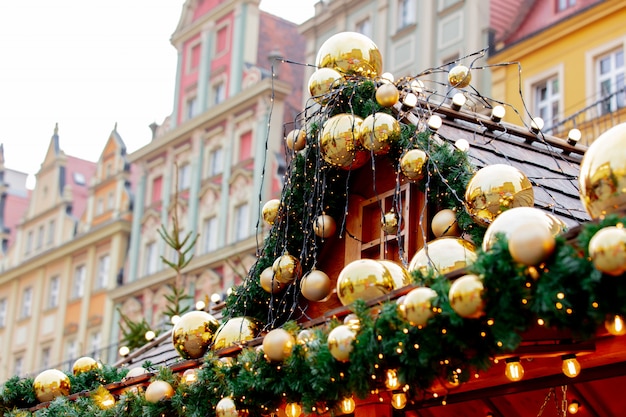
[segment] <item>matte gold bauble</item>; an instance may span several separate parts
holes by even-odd
[[[388,270],[391,275],[394,285],[393,289],[395,290],[406,286],[411,284],[412,280],[406,268],[396,262],[389,260],[378,260],[378,262],[382,264]]]
[[[155,380],[149,384],[145,392],[145,400],[151,403],[156,403],[160,401],[172,398],[174,396],[175,392],[172,386],[168,382],[161,380]]]
[[[526,175],[516,168],[505,164],[493,164],[485,167],[476,172],[467,185],[465,199],[469,213],[476,222],[485,227],[489,226],[500,213],[515,207],[532,207],[534,203],[534,195],[532,185]]]
[[[368,116],[364,119],[361,125],[361,138],[363,147],[368,150],[372,151],[377,155],[382,155],[388,153],[391,145],[399,139],[401,134],[400,125],[394,116],[385,113],[379,112]]]
[[[450,236],[456,237],[460,236],[460,229],[457,221],[456,212],[450,209],[445,209],[436,213],[433,217],[431,223],[431,228],[435,237]]]
[[[509,251],[514,261],[529,266],[537,265],[545,261],[551,256],[555,249],[556,241],[551,231],[541,224],[528,224],[519,227],[512,232],[508,238],[508,243]]]
[[[285,138],[287,148],[288,148],[294,151],[299,151],[305,148],[306,144],[306,131],[302,129],[294,129],[289,132]]]
[[[347,362],[353,349],[353,343],[356,338],[356,332],[347,325],[340,325],[331,330],[328,336],[327,342],[331,355],[337,360],[343,362]]]
[[[281,284],[289,284],[301,276],[301,265],[299,261],[293,256],[286,252],[275,260],[272,267],[274,274],[274,279],[278,280]]]
[[[271,294],[275,294],[280,292],[286,287],[274,278],[274,272],[272,267],[266,267],[261,273],[259,279],[260,286],[267,292]]]
[[[384,83],[378,87],[376,91],[375,96],[377,103],[383,107],[391,107],[397,103],[399,99],[399,90],[394,84],[390,83]]]
[[[335,234],[336,228],[336,223],[334,219],[330,216],[325,214],[321,214],[323,215],[318,216],[314,222],[313,228],[315,233],[317,237],[327,238]]]
[[[473,263],[476,259],[475,248],[473,244],[463,239],[451,237],[442,237],[429,242],[413,256],[408,268],[409,272],[419,270],[426,275],[431,268],[444,275],[453,271],[464,268]]]
[[[331,68],[318,68],[310,77],[308,83],[309,92],[314,100],[318,103],[323,105],[327,103],[330,98],[329,93],[333,88],[338,86],[344,79],[341,73]]]
[[[602,272],[614,276],[622,275],[626,270],[626,231],[623,227],[613,226],[609,226],[602,229],[595,233],[589,243],[589,254],[595,267]]]
[[[323,159],[328,163],[335,166],[343,168],[350,168],[355,164],[361,161],[354,161],[358,148],[361,144],[361,124],[363,120],[359,117],[344,113],[333,116],[324,123],[321,137],[320,138],[320,151]]]
[[[401,158],[400,163],[400,167],[403,174],[409,179],[415,181],[422,179],[424,175],[424,168],[427,161],[427,156],[425,152],[421,150],[417,149],[412,149],[405,153]]]
[[[175,348],[183,359],[196,359],[201,357],[205,354],[213,340],[215,334],[219,326],[219,322],[210,314],[204,311],[195,310],[184,314],[174,326],[172,330],[172,341]]]
[[[501,233],[508,241],[516,229],[532,224],[540,226],[546,229],[555,237],[566,229],[566,225],[559,219],[555,216],[540,209],[532,207],[518,207],[506,211],[499,215],[487,229],[483,238],[482,247],[483,251],[489,251],[493,246],[497,239],[497,235]]]
[[[73,365],[73,374],[76,375],[98,369],[100,368],[100,364],[94,359],[90,357],[85,356],[77,359]]]
[[[290,356],[295,343],[295,339],[291,334],[282,328],[278,328],[270,331],[264,338],[263,343],[263,350],[265,354],[270,361],[281,362]]]
[[[399,220],[397,215],[393,209],[388,212],[384,214],[381,220],[381,228],[385,234],[394,235],[398,233]]]
[[[427,287],[419,287],[410,291],[403,300],[400,310],[405,318],[411,325],[420,327],[425,326],[430,318],[434,316],[434,312],[432,302],[437,296],[437,292],[432,289]]]
[[[235,403],[231,397],[224,397],[217,403],[216,408],[216,417],[238,417],[239,414]]]
[[[332,68],[338,71],[342,74],[351,75],[356,75],[366,77],[373,78],[381,74],[383,66],[381,53],[375,43],[365,35],[355,32],[342,32],[332,36],[323,43],[318,52],[316,59],[316,67]]]
[[[484,287],[481,279],[477,275],[469,274],[456,279],[452,284],[449,291],[449,301],[452,308],[459,316],[466,318],[478,318],[484,314],[484,302],[482,298]]]
[[[609,129],[598,137],[589,147],[585,153],[580,166],[579,179],[580,198],[586,210],[593,219],[597,219],[608,214],[623,213],[626,209],[626,123],[621,123]]]
[[[215,334],[212,350],[218,350],[222,349],[249,341],[255,338],[259,331],[259,324],[255,319],[248,317],[236,317],[230,319],[221,325]]]
[[[388,269],[381,263],[375,260],[369,259],[361,259],[352,262],[345,266],[340,273],[337,279],[337,294],[342,304],[347,305],[358,299],[367,301],[387,294],[394,289],[394,281]]]
[[[314,301],[320,301],[326,298],[330,294],[332,287],[331,281],[328,275],[322,271],[318,270],[312,270],[303,277],[300,283],[300,289],[302,294],[307,300]]]
[[[470,84],[471,80],[471,73],[468,67],[461,65],[457,65],[450,70],[448,74],[448,80],[450,85],[455,88],[465,88]]]
[[[47,402],[52,400],[59,396],[67,396],[70,392],[70,380],[68,376],[60,370],[54,369],[50,369],[44,371],[37,375],[33,382],[33,387],[36,397],[39,402]]]
[[[265,203],[262,209],[262,216],[264,221],[269,225],[273,225],[278,214],[280,206],[280,199],[271,199]]]
[[[140,376],[145,374],[149,372],[144,368],[140,366],[139,367],[135,367],[130,369],[124,378],[125,379],[133,378],[139,376]]]

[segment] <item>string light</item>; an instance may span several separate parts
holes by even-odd
[[[523,378],[524,374],[524,369],[520,362],[520,357],[512,357],[505,360],[506,365],[505,370],[505,375],[509,380],[514,382],[519,381]]]
[[[581,370],[581,366],[577,359],[575,354],[562,355],[562,369],[564,374],[570,378],[574,378],[579,375]]]
[[[345,414],[351,414],[355,409],[355,402],[353,398],[351,397],[346,397],[341,400],[339,405],[340,407],[341,412]]]
[[[170,320],[173,325],[175,325],[179,322],[180,318],[180,316],[178,315],[173,315]]]
[[[536,117],[532,119],[530,129],[532,133],[537,134],[543,129],[544,125],[544,120],[540,117]]]
[[[581,130],[574,128],[570,130],[568,134],[567,143],[572,146],[576,146],[576,145],[580,140],[582,136]]]
[[[621,315],[614,315],[610,317],[605,321],[605,327],[610,334],[617,336],[626,335],[626,327],[624,319]]]
[[[440,116],[436,115],[432,115],[428,120],[428,126],[432,131],[436,132],[442,125],[442,120]]]
[[[398,393],[394,393],[392,396],[391,402],[392,406],[396,409],[402,409],[406,406],[407,402],[407,398],[405,393],[404,392],[400,392]]]
[[[401,384],[396,369],[388,369],[386,373],[386,377],[385,384],[387,388],[391,390],[395,390],[399,388]]]
[[[298,417],[302,413],[302,409],[300,405],[299,404],[295,402],[291,402],[286,405],[285,410],[285,414],[289,417]]]
[[[153,340],[156,336],[155,332],[151,330],[148,330],[145,334],[144,336],[147,341],[149,341]]]
[[[118,352],[121,357],[125,357],[126,356],[130,353],[130,349],[126,346],[121,346],[123,347],[120,347]]]
[[[497,105],[493,107],[491,114],[491,120],[496,123],[499,123],[505,115],[506,113],[505,107],[501,105]]]
[[[575,414],[579,411],[580,405],[578,401],[577,400],[573,400],[569,403],[568,408],[568,412],[571,414]]]
[[[204,310],[206,306],[205,302],[201,300],[197,302],[195,306],[196,310]]]
[[[451,108],[456,111],[459,111],[465,103],[466,103],[467,99],[463,93],[459,92],[453,96],[452,101]]]

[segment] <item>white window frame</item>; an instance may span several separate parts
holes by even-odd
[[[55,229],[55,220],[50,220],[48,226],[48,232],[47,245],[51,245],[54,241]]]
[[[530,97],[532,105],[531,109],[533,113],[528,118],[527,122],[530,123],[531,118],[539,116],[539,114],[535,114],[538,109],[536,105],[536,87],[543,82],[556,77],[558,80],[560,91],[558,106],[560,115],[557,115],[557,119],[563,119],[564,99],[563,95],[564,77],[565,68],[563,64],[559,64],[559,65],[549,68],[539,73],[525,79],[523,86],[524,97]],[[544,119],[546,130],[551,127],[552,122]]]
[[[107,198],[107,210],[113,210],[114,208],[114,201],[115,201],[113,192],[109,192]]]
[[[2,298],[0,298],[0,328],[4,328],[6,326],[7,318],[8,305],[8,301],[6,297]]]
[[[69,364],[70,369],[71,368],[73,361],[78,358],[78,348],[76,339],[71,339],[66,342],[65,350],[66,352],[66,358]]]
[[[397,32],[416,23],[417,19],[416,15],[417,9],[416,0],[397,0],[396,5],[396,26]]]
[[[185,107],[184,120],[189,120],[198,115],[199,113],[199,109],[198,107],[199,103],[197,95],[193,94],[186,97],[185,103]]]
[[[438,25],[438,48],[443,49],[451,46],[457,44],[462,41],[464,32],[464,22],[462,10],[459,10],[439,20]],[[445,41],[444,43],[443,39],[443,29],[446,24],[456,19],[459,23],[459,27],[458,36]]]
[[[560,81],[557,74],[552,77],[550,77],[533,85],[533,115],[541,117],[545,124],[545,131],[550,131],[561,118],[561,92]],[[546,90],[546,97],[542,100],[541,95],[542,90]],[[553,88],[555,81],[558,87],[556,93]],[[554,107],[556,104],[556,110]]]
[[[40,249],[43,247],[45,230],[44,225],[39,225],[38,228],[37,232],[37,236],[36,249]]]
[[[59,303],[60,287],[60,276],[56,275],[50,278],[47,304],[47,308],[50,309],[58,307]]]
[[[202,246],[203,253],[208,253],[213,251],[217,249],[218,243],[218,225],[217,216],[210,216],[204,220],[203,225],[203,232],[204,236],[202,240],[203,245]]]
[[[556,0],[556,9],[557,13],[562,12],[576,5],[576,0]]]
[[[71,299],[73,300],[78,299],[83,297],[85,292],[86,270],[86,264],[82,264],[75,267],[72,285],[72,290]]]
[[[95,212],[96,216],[103,214],[104,210],[104,203],[102,198],[100,196],[96,201],[96,208]]]
[[[50,346],[46,346],[41,349],[40,364],[40,368],[43,369],[48,369],[50,366],[51,352],[51,348]]]
[[[33,287],[29,286],[23,290],[22,297],[22,301],[20,313],[20,318],[23,319],[31,317],[32,313],[33,293]]]
[[[222,146],[216,146],[209,151],[208,164],[208,177],[216,176],[223,173],[224,167],[224,152]]]
[[[99,356],[98,354],[101,348],[102,342],[102,335],[100,331],[95,331],[90,334],[89,340],[89,344],[90,348],[88,352],[88,354],[94,356],[94,357]]]
[[[177,180],[178,181],[177,185],[177,189],[180,191],[185,190],[190,188],[191,184],[191,164],[185,163],[178,167]]]
[[[214,55],[213,59],[223,56],[227,54],[231,48],[232,40],[232,32],[229,27],[231,23],[226,22],[221,24],[215,28],[215,35],[213,45],[213,49]],[[217,51],[218,34],[223,28],[226,32],[226,47],[221,51]]]
[[[235,206],[233,212],[233,218],[232,241],[237,242],[245,239],[250,236],[249,228],[250,230],[250,205],[246,202],[244,202]]]
[[[27,232],[27,239],[26,243],[25,254],[27,254],[31,253],[33,244],[33,238],[34,238],[32,229]]]
[[[605,95],[610,95],[624,88],[625,69],[624,62],[624,48],[617,48],[597,57],[596,58],[596,86],[601,98],[605,96],[603,89],[603,85],[607,80],[610,85],[610,90]],[[606,109],[603,101],[601,114],[607,114],[616,111],[625,106],[625,100],[623,95],[616,94],[611,97]],[[605,74],[601,74],[601,67],[600,62],[608,58],[610,62],[610,67],[609,72]],[[618,53],[621,54],[621,67],[617,66],[616,57]],[[621,86],[619,85],[621,80]]]
[[[586,52],[585,57],[585,68],[586,77],[585,81],[586,89],[587,105],[591,106],[601,98],[601,93],[599,89],[598,68],[599,58],[616,50],[621,48],[626,54],[626,37],[621,37]],[[595,108],[594,108],[588,118],[595,118],[599,114]]]
[[[189,43],[187,49],[186,62],[186,66],[185,70],[186,74],[190,74],[198,72],[202,61],[202,51],[201,38]],[[199,48],[200,57],[198,67],[192,68],[193,51],[195,47]]]
[[[222,77],[211,84],[211,97],[213,105],[218,105],[226,100],[226,83],[225,78]]]
[[[22,376],[23,370],[24,361],[24,357],[20,354],[21,355],[16,355],[14,361],[13,374],[17,376]]]
[[[357,20],[354,26],[356,32],[363,34],[369,38],[373,38],[373,25],[372,18],[370,15],[366,15]]]
[[[145,275],[150,275],[156,273],[158,270],[158,260],[157,245],[156,241],[150,241],[145,246],[145,261],[146,259],[145,266]]]
[[[104,289],[108,287],[110,271],[110,256],[108,253],[103,255],[98,258],[96,280],[94,284],[94,290],[99,290]]]

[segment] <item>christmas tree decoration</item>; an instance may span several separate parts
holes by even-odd
[[[592,238],[589,243],[589,254],[596,269],[613,276],[618,276],[626,272],[626,231],[622,225],[606,227],[598,231]]]
[[[476,258],[475,248],[473,244],[463,239],[451,237],[442,237],[429,242],[413,256],[409,264],[408,271],[419,271],[426,276],[429,270],[434,270],[441,274],[446,274],[459,269],[464,268],[472,264]]]
[[[350,304],[359,299],[367,301],[387,294],[394,289],[395,284],[390,272],[383,264],[375,260],[367,259],[360,259],[352,262],[345,266],[340,273],[337,279],[337,294],[342,304],[346,305]]]
[[[607,331],[611,334],[615,336],[619,336],[626,335],[626,321],[622,316],[613,314],[608,317],[605,321],[604,325]]]
[[[449,301],[452,308],[458,315],[464,318],[480,318],[484,313],[484,308],[485,304],[483,298],[484,287],[481,279],[477,276],[473,274],[467,274],[455,280],[450,287],[449,294]]]
[[[333,68],[318,68],[310,77],[308,81],[308,88],[313,100],[322,105],[326,104],[330,99],[329,93],[344,80],[344,76]]]
[[[264,338],[263,343],[263,351],[268,359],[275,362],[282,362],[291,355],[295,342],[295,338],[291,335],[292,334],[281,328],[271,330]]]
[[[259,281],[262,288],[267,292],[271,294],[275,294],[281,292],[286,286],[274,278],[274,272],[272,267],[266,267],[261,273],[259,277]]]
[[[413,326],[422,327],[426,325],[429,320],[435,315],[435,309],[432,301],[437,297],[437,293],[433,289],[426,287],[418,287],[407,293],[400,305],[400,310],[404,318]]]
[[[74,375],[78,375],[82,373],[89,372],[101,368],[101,365],[94,359],[90,357],[85,356],[77,359],[74,363],[72,369]]]
[[[262,216],[264,221],[269,225],[273,225],[278,214],[280,206],[280,200],[276,199],[268,200],[263,206],[262,211]]]
[[[424,176],[424,167],[427,161],[427,156],[425,152],[419,149],[411,149],[404,154],[401,158],[400,162],[400,166],[401,170],[405,177],[411,180],[416,181],[421,180]]]
[[[54,369],[50,369],[42,372],[36,376],[33,382],[33,389],[36,397],[39,402],[46,402],[54,400],[57,396],[67,396],[70,392],[70,380],[68,376],[60,370]]]
[[[107,389],[100,385],[91,395],[91,399],[100,407],[100,409],[104,410],[112,408],[115,404],[115,398]]]
[[[353,343],[356,338],[356,332],[347,325],[343,324],[336,327],[329,332],[327,342],[330,353],[337,361],[344,362],[348,362],[353,348]]]
[[[299,403],[293,402],[291,402],[286,404],[285,409],[285,415],[288,417],[299,417],[302,413],[302,408]]]
[[[383,83],[377,88],[375,96],[377,102],[380,106],[385,107],[391,107],[397,103],[400,96],[399,91],[395,85],[391,83]]]
[[[369,159],[369,153],[360,149],[362,141],[361,134],[361,125],[363,121],[360,117],[345,113],[336,115],[329,119],[325,122],[320,140],[320,149],[322,157],[328,164],[345,169],[356,169],[363,165]]]
[[[384,214],[381,220],[381,228],[385,234],[393,235],[397,234],[398,230],[398,225],[399,221],[398,216],[392,208],[390,211]]]
[[[300,283],[300,289],[302,294],[307,300],[314,301],[320,301],[326,298],[330,294],[332,287],[331,281],[328,275],[322,271],[315,269],[302,276],[303,277]]]
[[[230,397],[224,397],[218,402],[216,406],[215,411],[217,417],[239,417],[239,413],[236,407],[234,400]]]
[[[441,210],[434,215],[431,221],[431,228],[435,237],[449,236],[456,237],[460,236],[460,230],[457,219],[457,215],[455,211],[450,209]]]
[[[242,344],[255,338],[260,330],[259,324],[255,319],[248,317],[236,317],[228,320],[219,327],[215,334],[212,347],[212,350],[220,350],[238,344]]]
[[[196,382],[198,378],[198,370],[194,368],[192,368],[184,371],[182,376],[181,381],[182,382],[186,384],[192,384]]]
[[[278,280],[282,284],[289,284],[301,277],[302,271],[300,262],[293,256],[286,252],[274,261],[272,268],[274,275],[274,279]]]
[[[137,377],[145,374],[149,372],[145,368],[141,367],[132,367],[128,372],[125,377],[125,379],[127,379]]]
[[[205,354],[213,340],[220,323],[210,314],[204,311],[192,311],[183,315],[172,330],[172,342],[179,355],[184,359],[196,359],[201,357]]]
[[[170,399],[175,395],[175,391],[171,384],[165,381],[161,380],[155,380],[150,383],[146,389],[145,394],[145,398],[147,402],[153,403],[157,403],[161,401]]]
[[[332,68],[345,75],[356,75],[370,78],[374,78],[382,73],[383,62],[381,53],[375,43],[366,36],[356,32],[341,32],[332,36],[321,45],[316,58],[316,66],[319,68]]]
[[[411,284],[412,280],[410,275],[406,268],[394,261],[381,259],[383,260],[377,260],[388,270],[391,275],[392,279],[394,283],[394,290],[404,287]]]
[[[289,132],[285,138],[285,142],[288,149],[296,152],[300,151],[305,148],[306,144],[306,131],[303,129],[294,129]]]
[[[468,211],[474,220],[481,225],[486,227],[490,225],[498,215],[507,210],[516,207],[532,207],[534,203],[534,195],[532,185],[526,175],[513,166],[502,164],[487,165],[474,174],[467,186],[465,196]]]
[[[361,139],[363,147],[377,155],[383,155],[387,153],[393,143],[397,142],[401,135],[400,124],[393,116],[386,113],[377,112],[366,117],[361,124]],[[393,87],[397,91],[397,88]]]
[[[471,80],[471,73],[469,68],[463,65],[456,65],[449,71],[448,76],[448,81],[451,86],[455,88],[465,88],[470,84]]]
[[[580,198],[586,210],[593,219],[615,213],[623,213],[626,208],[626,158],[626,122],[610,128],[598,137],[589,147],[586,151],[580,166],[579,180]]]
[[[354,412],[356,405],[354,400],[352,396],[348,397],[345,397],[340,401],[339,406],[341,413],[346,414],[350,414]]]
[[[326,214],[322,214],[315,219],[313,226],[314,232],[316,236],[323,238],[328,238],[334,235],[336,231],[336,223],[334,219],[330,216]]]
[[[537,265],[546,260],[553,254],[556,244],[555,237],[549,229],[540,224],[530,223],[521,226],[512,231],[508,239],[509,250],[513,260],[522,264],[532,266]]]

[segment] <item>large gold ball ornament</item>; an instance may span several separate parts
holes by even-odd
[[[345,75],[356,75],[370,78],[374,78],[382,73],[382,56],[378,48],[374,42],[365,35],[355,32],[342,32],[332,36],[321,45],[316,58],[316,67],[332,68]]]
[[[320,149],[322,157],[326,162],[334,166],[349,169],[356,169],[362,161],[360,159],[356,160],[358,148],[361,144],[361,125],[363,120],[359,117],[344,113],[333,116],[324,123],[321,137],[320,138]]]
[[[282,328],[278,328],[270,331],[264,338],[263,343],[263,350],[266,356],[270,361],[281,362],[290,356],[295,343],[295,339],[293,335]]]
[[[327,238],[335,234],[336,229],[336,223],[334,219],[330,216],[325,214],[322,214],[315,219],[313,226],[314,232],[317,237]]]
[[[457,221],[456,212],[450,209],[443,209],[434,215],[431,221],[431,228],[435,237],[450,236],[456,237],[460,236],[460,229]]]
[[[383,107],[392,107],[398,102],[399,98],[399,90],[394,84],[390,83],[384,83],[378,87],[375,94],[375,97],[378,104]]]
[[[144,368],[140,366],[138,367],[134,367],[130,369],[124,378],[124,380],[140,376],[145,374],[149,372]]]
[[[458,315],[464,318],[478,318],[484,314],[484,301],[482,298],[484,287],[481,279],[477,275],[469,274],[456,279],[452,284],[449,291],[449,301],[452,308]]]
[[[337,360],[341,362],[347,362],[353,349],[353,343],[356,338],[356,332],[349,326],[344,324],[336,327],[329,333],[327,342],[331,355]]]
[[[463,65],[457,65],[450,70],[448,74],[448,81],[451,86],[455,88],[465,88],[470,84],[471,80],[471,73],[469,68]]]
[[[408,270],[410,272],[418,270],[425,274],[431,269],[433,269],[444,275],[472,264],[476,259],[477,255],[473,244],[463,239],[451,237],[442,237],[429,242],[413,256],[409,265]]]
[[[344,80],[343,75],[333,68],[318,68],[310,77],[308,83],[309,92],[314,100],[318,103],[323,105],[327,103],[330,98],[328,93],[335,87],[339,85]]]
[[[315,269],[304,275],[300,283],[300,289],[303,296],[310,301],[320,301],[326,298],[330,293],[332,288],[332,284],[329,276],[322,271]]]
[[[387,294],[394,289],[395,283],[388,269],[381,263],[375,260],[369,259],[360,259],[352,262],[345,266],[340,273],[337,279],[337,294],[341,302],[344,306],[350,304],[358,299],[368,301]]]
[[[239,414],[235,403],[231,397],[224,397],[217,403],[215,412],[217,417],[238,417]]]
[[[285,141],[287,148],[297,152],[305,148],[306,144],[306,131],[303,129],[294,129],[289,132],[285,138]]]
[[[279,209],[281,203],[279,199],[271,199],[265,203],[262,209],[262,216],[264,221],[269,225],[273,225],[278,214]]]
[[[168,382],[161,380],[155,380],[149,384],[145,392],[145,400],[151,403],[155,403],[172,398],[174,396],[175,392],[172,386]]]
[[[385,234],[392,235],[397,234],[399,225],[399,220],[398,216],[393,209],[392,210],[384,214],[381,219],[381,228]]]
[[[626,122],[610,128],[598,137],[589,147],[585,153],[580,166],[579,179],[580,198],[586,210],[593,219],[597,219],[603,216],[614,213],[623,213],[626,209]]]
[[[33,387],[36,397],[39,402],[47,402],[52,400],[59,396],[67,396],[70,392],[70,380],[68,376],[60,370],[54,369],[50,369],[44,371],[37,375],[33,382]]]
[[[437,296],[437,292],[432,289],[427,287],[418,287],[408,292],[400,305],[400,310],[403,316],[411,325],[421,327],[426,325],[429,319],[434,316],[433,301]]]
[[[248,317],[236,317],[230,319],[221,325],[215,334],[212,350],[219,350],[247,342],[255,338],[259,331],[259,324],[255,319]]]
[[[485,167],[476,172],[467,185],[465,197],[469,213],[474,220],[481,225],[487,227],[503,212],[514,207],[532,207],[534,203],[534,195],[532,185],[526,175],[518,169],[512,166],[504,164],[493,164]]]
[[[272,267],[266,267],[261,273],[259,277],[259,282],[261,287],[267,292],[271,294],[275,294],[280,292],[286,287],[274,278],[274,272]]]
[[[410,275],[405,267],[396,262],[389,260],[377,260],[390,272],[394,285],[393,289],[395,290],[406,286],[411,284],[412,280]]]
[[[77,359],[73,365],[73,374],[76,375],[98,369],[102,366],[96,361],[96,360],[90,357],[85,356]]]
[[[547,260],[553,254],[556,244],[556,239],[548,228],[540,224],[528,224],[519,227],[512,232],[508,239],[508,243],[509,251],[514,261],[529,266],[537,265]]]
[[[282,284],[289,284],[291,283],[301,276],[301,265],[298,259],[291,255],[286,253],[279,257],[275,260],[272,267],[274,274],[274,279],[278,280]]]
[[[399,139],[401,132],[400,125],[394,116],[386,113],[379,112],[368,116],[364,119],[361,125],[361,138],[363,147],[368,150],[372,151],[377,155],[388,154],[391,144]]]
[[[601,229],[593,235],[589,243],[589,254],[596,269],[604,273],[614,276],[622,275],[626,270],[626,231],[623,227],[617,226],[609,226]]]
[[[418,181],[424,177],[424,168],[426,164],[427,160],[427,156],[425,152],[421,150],[417,149],[412,149],[405,153],[401,158],[400,163],[400,167],[403,174],[409,179],[414,181]]]
[[[219,326],[219,322],[210,314],[204,311],[195,310],[184,314],[174,326],[172,330],[172,341],[175,348],[183,359],[196,359],[201,357],[205,354],[213,340],[215,333]]]

